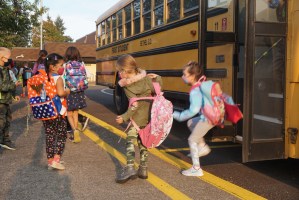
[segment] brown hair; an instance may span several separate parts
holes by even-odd
[[[68,47],[65,53],[65,60],[68,61],[77,61],[82,62],[82,59],[79,51],[76,47],[72,46],[71,46],[69,47]]]
[[[198,81],[201,76],[203,76],[203,67],[198,64],[198,62],[193,61],[189,61],[188,64],[183,67],[183,69],[187,69],[187,72],[191,75],[195,75],[195,79]]]
[[[138,72],[138,69],[136,61],[131,55],[123,55],[119,57],[116,63],[116,67],[118,71],[120,71],[124,69],[129,73],[131,73],[135,71],[136,72]]]
[[[39,56],[36,62],[39,64],[42,64],[40,63],[44,64],[45,60],[44,61],[45,58],[48,54],[49,53],[45,50],[40,50],[39,55]]]

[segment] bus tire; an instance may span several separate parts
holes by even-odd
[[[124,89],[118,85],[116,85],[114,91],[113,100],[114,98],[114,103],[116,110],[117,114],[122,114],[126,112],[128,107],[128,99],[125,94]]]

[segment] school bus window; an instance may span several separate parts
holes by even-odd
[[[136,2],[135,0],[133,4],[134,8],[134,34],[136,34],[140,33],[140,15],[141,9],[140,4],[141,6],[140,1],[141,0],[136,0]]]
[[[154,16],[155,18],[154,22],[154,26],[158,26],[163,24],[164,18],[163,19],[164,14],[163,16],[164,10],[164,0],[155,0]]]
[[[168,10],[167,22],[172,22],[179,19],[180,17],[180,9],[181,5],[180,7],[181,0],[168,0],[167,3],[167,12]]]
[[[117,27],[116,14],[114,14],[114,16],[113,14],[111,18],[112,20],[112,41],[116,41],[117,39]]]
[[[144,31],[151,29],[151,0],[143,0],[143,19],[144,27]]]
[[[107,40],[107,44],[110,44],[111,42],[111,28],[110,30],[111,26],[111,18],[109,17],[106,21],[106,30]]]
[[[125,22],[126,20],[125,25],[125,30],[126,32],[125,37],[127,37],[131,36],[131,4],[127,5],[129,6],[126,6],[124,10],[125,10]]]
[[[100,47],[101,45],[101,39],[100,38],[101,34],[100,30],[101,32],[100,27],[101,27],[99,23],[97,26],[97,30],[96,28],[97,32],[97,47]]]
[[[197,0],[184,0],[184,15],[185,17],[198,13],[198,7],[199,9],[198,5],[199,1]]]
[[[209,0],[208,3],[208,9],[217,7],[218,8],[227,8],[227,4],[228,0]]]
[[[104,45],[106,44],[105,39],[105,22],[102,22],[101,25],[101,44]]]
[[[118,24],[117,22],[118,26],[117,30],[118,32],[118,39],[122,39],[123,35],[122,30],[122,10],[121,10],[117,12],[117,20]]]

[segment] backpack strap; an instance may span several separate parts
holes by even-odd
[[[152,82],[156,95],[161,95],[164,93],[161,93],[161,88],[160,84],[156,82]]]
[[[130,106],[135,102],[141,100],[153,100],[156,98],[154,97],[135,97],[131,98],[129,102],[129,106]]]

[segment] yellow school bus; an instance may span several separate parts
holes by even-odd
[[[299,141],[298,137],[299,117],[299,25],[296,21],[299,17],[299,1],[294,0],[133,0],[121,0],[98,18],[96,22],[97,46],[97,68],[96,83],[114,88],[114,101],[117,112],[122,114],[127,108],[127,100],[122,90],[117,84],[119,78],[115,68],[115,63],[119,56],[126,54],[130,54],[135,57],[140,67],[146,69],[148,73],[155,73],[162,76],[165,96],[173,102],[175,109],[183,109],[188,107],[188,88],[181,79],[182,73],[182,66],[191,60],[197,61],[204,66],[205,73],[208,79],[220,81],[224,92],[233,96],[236,103],[239,104],[244,116],[243,120],[234,125],[227,122],[224,128],[216,128],[212,130],[210,140],[215,141],[237,141],[242,143],[243,162],[289,158],[299,158]]]

